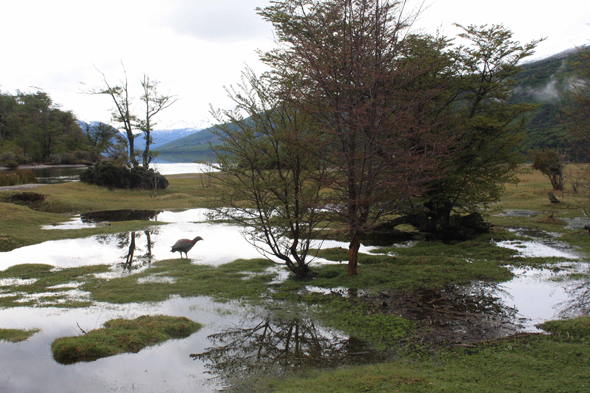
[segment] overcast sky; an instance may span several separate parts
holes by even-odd
[[[104,73],[111,83],[116,84],[123,75],[122,62],[125,67],[130,85],[138,86],[141,75],[145,73],[160,81],[160,92],[178,96],[178,102],[155,118],[159,123],[156,129],[184,125],[198,125],[210,119],[209,105],[219,108],[231,108],[223,87],[238,83],[240,74],[246,65],[261,71],[256,49],[267,50],[273,46],[272,28],[256,14],[255,8],[268,5],[268,0],[74,0],[0,0],[0,91],[13,94],[18,90],[30,92],[37,88],[44,89],[63,110],[71,110],[80,120],[109,122],[111,104],[108,97],[83,94],[85,87],[100,86],[102,78],[97,69]],[[458,33],[453,24],[503,24],[514,32],[514,38],[522,43],[544,37],[548,39],[539,45],[536,57],[543,57],[579,45],[590,44],[590,6],[587,0],[565,0],[549,3],[527,0],[499,0],[484,2],[469,0],[432,0],[413,27],[433,34],[438,29],[451,38]]]

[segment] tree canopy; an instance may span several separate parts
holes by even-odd
[[[0,153],[3,153],[2,161],[16,165],[34,161],[43,162],[59,160],[60,155],[78,150],[83,151],[88,147],[82,130],[72,112],[62,110],[56,105],[48,94],[41,90],[30,93],[18,91],[13,95],[5,93],[0,93]]]

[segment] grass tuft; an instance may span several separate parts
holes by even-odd
[[[39,329],[24,330],[16,329],[0,329],[0,341],[5,341],[14,343],[28,340],[32,336],[40,331]]]
[[[173,317],[161,316],[142,316],[133,320],[118,319],[107,321],[102,329],[93,330],[83,335],[75,337],[65,337],[56,339],[51,345],[54,359],[60,363],[67,364],[83,361],[92,361],[100,358],[128,352],[135,353],[148,346],[152,346],[173,339],[186,338],[203,326],[185,317]]]

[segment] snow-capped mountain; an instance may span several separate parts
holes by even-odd
[[[155,127],[153,127],[156,131],[163,130],[191,129],[196,129],[201,130],[210,127],[212,123],[211,119],[207,118],[198,121],[174,120],[170,120],[156,121]]]
[[[190,135],[202,130],[204,128],[198,128],[193,126],[193,127],[180,128],[170,129],[160,129],[152,131],[152,136],[154,144],[151,147],[152,149],[170,142]],[[143,149],[145,145],[145,140],[140,136],[135,139],[135,148]]]
[[[152,136],[154,143],[151,147],[153,149],[173,141],[190,135],[207,128],[212,124],[208,118],[198,123],[192,123],[184,121],[166,122],[156,124],[157,129],[152,131]],[[134,147],[137,149],[144,149],[145,145],[145,141],[142,136],[142,132],[137,132]],[[86,122],[80,121],[78,122],[84,130],[85,128]],[[96,126],[99,122],[88,122],[92,126]]]

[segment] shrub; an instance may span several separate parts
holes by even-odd
[[[543,151],[530,152],[533,159],[533,169],[538,170],[549,179],[554,190],[562,191],[564,185],[563,174],[564,164],[562,158],[556,151],[551,150]]]
[[[48,158],[48,160],[50,163],[55,165],[60,164],[62,163],[62,159],[60,155],[58,154],[50,154]]]
[[[15,171],[3,171],[0,174],[0,186],[9,186],[21,184],[32,183],[36,183],[37,181],[36,177],[31,170],[17,170]]]
[[[168,188],[168,180],[162,175],[152,169],[141,167],[130,168],[114,161],[104,161],[84,170],[80,175],[80,180],[85,183],[108,187],[134,189],[152,189],[156,183],[159,190]]]

